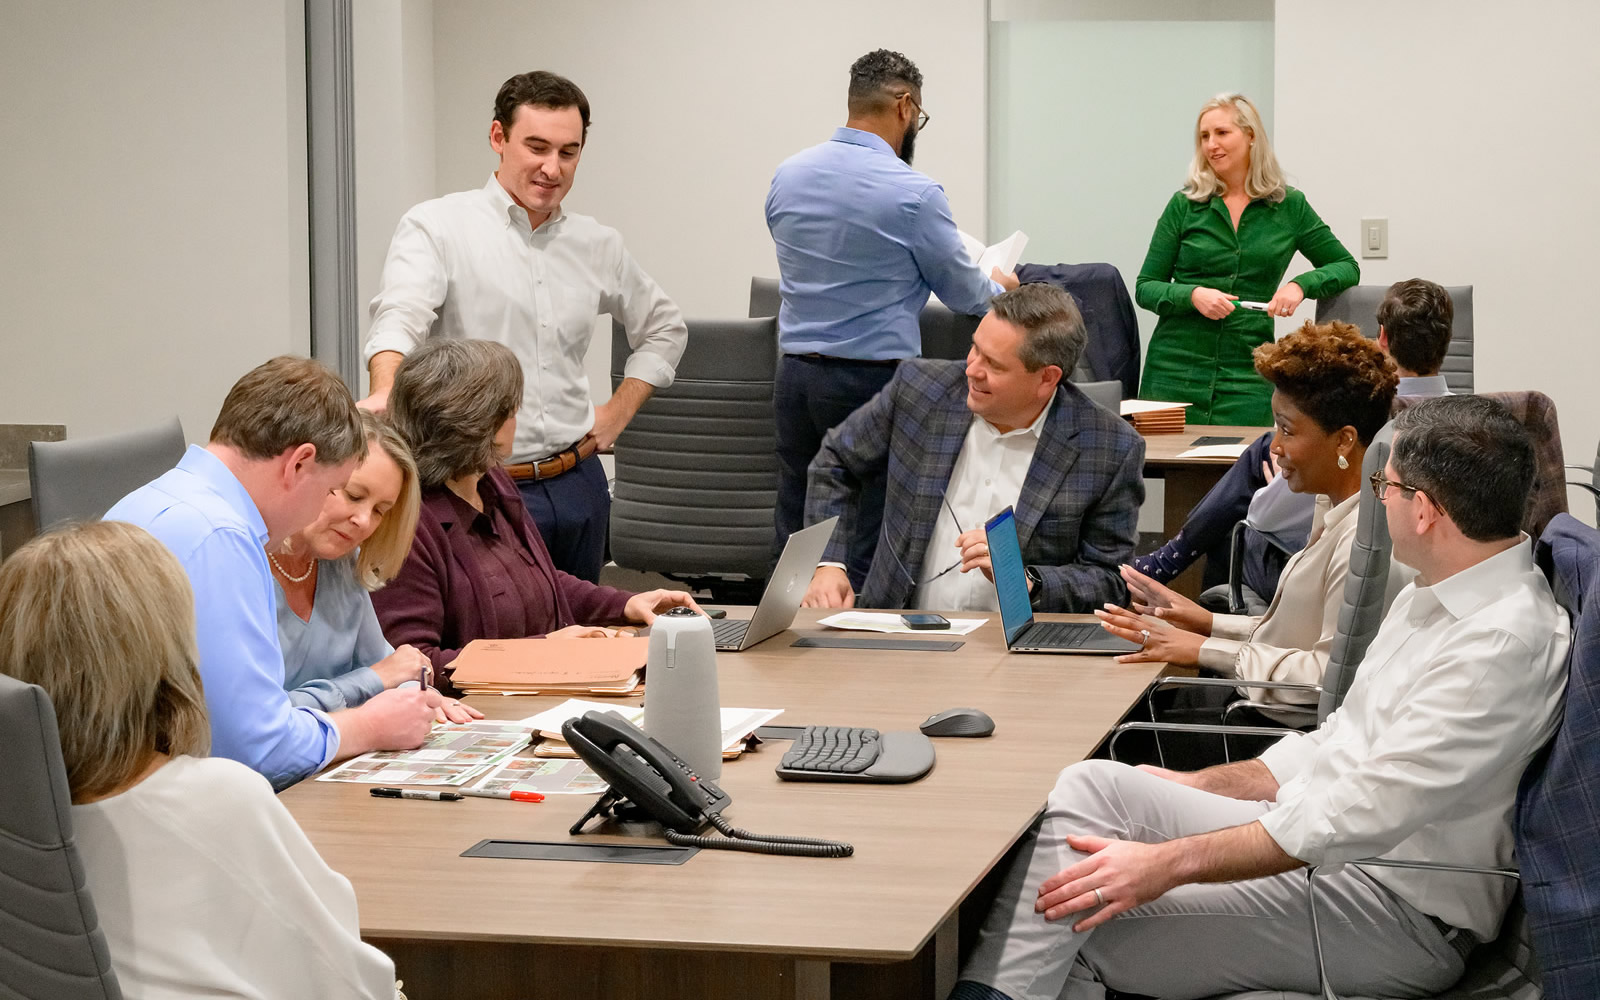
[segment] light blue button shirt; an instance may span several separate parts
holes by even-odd
[[[105,517],[142,526],[171,550],[187,572],[195,597],[199,663],[212,730],[212,755],[240,761],[265,776],[279,790],[324,767],[338,752],[339,732],[323,711],[292,705],[283,687],[284,665],[276,625],[274,587],[264,549],[269,532],[252,498],[220,459],[205,449],[191,446],[176,468],[126,496]]]
[[[278,632],[283,658],[286,689],[293,704],[331,712],[356,707],[383,690],[383,682],[371,666],[395,651],[384,637],[368,593],[357,578],[354,556],[319,563],[310,620],[302,620],[289,606],[281,585],[274,579]]]
[[[841,126],[829,141],[796,154],[777,168],[766,203],[766,220],[777,247],[782,301],[779,316],[780,348],[786,354],[814,353],[861,360],[881,360],[920,356],[919,316],[931,290],[956,313],[982,316],[1001,287],[980,272],[963,247],[943,187],[903,162],[879,135]]]

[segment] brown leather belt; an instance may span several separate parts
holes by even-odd
[[[594,454],[598,448],[593,436],[586,436],[575,445],[537,462],[508,464],[503,467],[513,480],[543,480],[553,478],[569,471]]]

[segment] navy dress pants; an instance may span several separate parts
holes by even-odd
[[[592,455],[568,471],[550,479],[517,481],[517,485],[527,508],[539,530],[556,568],[592,583],[597,583],[605,558],[611,500],[605,472],[598,455]]]

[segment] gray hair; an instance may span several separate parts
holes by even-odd
[[[523,372],[512,350],[499,343],[482,340],[431,339],[405,358],[397,371],[388,403],[389,418],[409,444],[422,487],[434,486],[465,475],[485,473],[500,462],[493,439],[501,426],[516,412],[523,394]]]
[[[1063,383],[1070,379],[1087,344],[1088,334],[1083,318],[1071,295],[1058,287],[1043,283],[1029,283],[996,296],[991,300],[990,307],[997,317],[1023,329],[1024,337],[1018,352],[1019,358],[1028,371],[1035,372],[1048,364],[1060,368]]]

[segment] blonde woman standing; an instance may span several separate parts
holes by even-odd
[[[1172,197],[1159,220],[1136,285],[1136,302],[1160,316],[1148,349],[1140,393],[1145,399],[1190,403],[1189,423],[1264,426],[1271,424],[1271,386],[1254,371],[1252,350],[1273,340],[1273,317],[1291,315],[1305,298],[1329,297],[1359,282],[1359,265],[1296,189],[1287,186],[1255,106],[1241,94],[1222,94],[1203,105],[1196,123],[1194,157],[1185,186]],[[1284,284],[1284,273],[1297,250],[1315,267]],[[1245,302],[1266,304],[1265,311],[1244,307]]]

